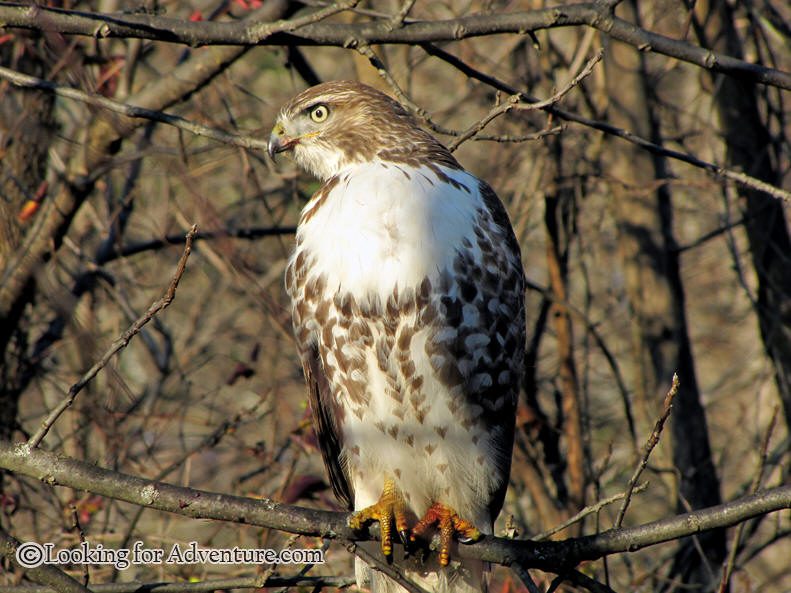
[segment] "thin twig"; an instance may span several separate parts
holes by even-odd
[[[254,44],[259,44],[276,33],[291,33],[305,26],[317,23],[329,17],[341,12],[354,8],[359,2],[359,0],[348,0],[344,2],[338,2],[309,14],[290,20],[281,20],[274,23],[265,22],[263,23],[255,23],[247,27],[245,33],[242,38],[245,43]]]
[[[297,231],[295,226],[284,226],[282,227],[247,227],[235,229],[223,229],[204,231],[200,231],[193,236],[194,241],[207,240],[222,238],[232,238],[248,240],[254,240],[264,237],[288,235],[292,235]],[[126,244],[107,251],[101,258],[97,259],[96,264],[101,265],[120,257],[127,257],[147,251],[159,249],[166,246],[180,244],[183,238],[179,233],[160,238]]]
[[[608,346],[597,327],[598,323],[591,320],[584,311],[580,310],[573,304],[558,298],[550,289],[527,279],[526,284],[527,288],[538,292],[549,301],[560,304],[577,317],[585,324],[586,331],[592,336],[605,358],[616,382],[624,407],[624,412],[627,422],[627,426],[633,448],[637,451],[637,439],[635,425],[629,404],[629,391],[615,356]]]
[[[663,410],[661,415],[655,424],[653,430],[646,443],[643,454],[638,465],[629,481],[624,500],[620,508],[614,524],[614,528],[620,528],[638,480],[642,472],[647,465],[648,460],[653,450],[658,443],[665,423],[671,413],[672,409],[673,400],[677,393],[680,384],[677,373],[674,373],[670,389],[666,395],[663,404]]]
[[[626,497],[627,492],[621,492],[586,507],[564,522],[548,530],[529,538],[533,541],[542,541],[563,530],[590,515],[598,512],[603,508]],[[645,490],[648,486],[648,482],[644,482],[633,489],[632,494],[637,494]]]
[[[371,48],[367,44],[355,43],[355,49],[362,55],[368,59],[371,64],[376,70],[378,75],[389,85],[398,101],[418,117],[433,131],[440,134],[452,136],[458,135],[457,131],[446,128],[435,122],[433,120],[427,111],[415,103],[400,87],[381,60]]]
[[[404,0],[404,1],[398,12],[388,21],[388,25],[391,30],[394,30],[402,27],[406,18],[417,0]]]
[[[98,107],[133,118],[140,118],[155,121],[173,126],[199,136],[210,138],[223,143],[250,149],[266,150],[267,141],[241,135],[228,133],[218,129],[205,126],[188,120],[182,117],[164,112],[122,103],[97,94],[92,94],[22,73],[0,66],[0,77],[19,87],[40,90]]]
[[[483,130],[492,120],[513,109],[527,111],[547,108],[557,103],[572,89],[591,73],[594,67],[603,58],[603,49],[596,54],[588,60],[582,70],[557,92],[547,99],[541,101],[526,103],[521,103],[524,97],[522,93],[514,93],[502,103],[491,110],[486,116],[463,132],[460,136],[447,146],[452,153],[464,142]]]
[[[527,569],[518,564],[513,564],[510,569],[518,576],[530,593],[542,593],[532,577]]]
[[[73,503],[69,505],[69,511],[71,515],[73,526],[72,525],[73,530],[77,532],[79,542],[82,544],[86,542],[85,534],[79,519],[79,515],[76,504]],[[87,563],[81,565],[81,570],[83,579],[82,584],[87,587],[90,581],[90,577]]]
[[[186,236],[186,244],[175,273],[163,297],[151,305],[144,315],[135,321],[119,338],[115,340],[101,358],[74,384],[70,388],[65,399],[48,415],[37,432],[27,441],[27,446],[31,448],[37,447],[63,412],[72,405],[77,395],[96,375],[109,361],[115,354],[126,347],[134,336],[156,315],[173,301],[179,282],[185,271],[187,260],[191,252],[193,239],[197,230],[197,224],[193,226]]]
[[[562,575],[566,581],[586,589],[592,593],[616,593],[609,586],[594,579],[577,570],[572,570]]]
[[[703,234],[685,245],[680,245],[672,250],[678,254],[694,249],[703,245],[709,241],[722,235],[737,227],[744,225],[749,219],[747,216],[743,216],[732,222],[728,221],[723,225]]]
[[[538,132],[516,136],[508,135],[495,135],[477,134],[471,140],[478,141],[488,141],[500,143],[519,143],[536,140],[552,135],[557,135],[564,131],[564,127],[560,125],[546,128]]]
[[[759,490],[767,460],[769,441],[774,430],[779,409],[775,406],[768,426],[762,440],[759,456],[759,463],[751,487],[751,494],[755,494]],[[726,593],[735,563],[741,540],[745,527],[745,523],[740,523],[737,527],[733,536],[727,560],[723,568],[723,573],[719,588],[719,593]]]

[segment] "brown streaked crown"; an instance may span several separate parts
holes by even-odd
[[[281,110],[276,129],[283,130],[290,136],[300,139],[294,145],[294,155],[298,163],[318,176],[326,179],[348,164],[369,162],[377,159],[419,167],[430,163],[442,165],[455,169],[461,168],[449,151],[429,133],[421,129],[416,119],[398,102],[376,89],[355,81],[332,81],[309,88],[295,96]],[[330,110],[325,122],[318,123],[310,120],[310,111],[319,105],[324,105]]]

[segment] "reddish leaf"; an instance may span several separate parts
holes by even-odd
[[[103,508],[104,504],[104,499],[99,496],[91,496],[81,500],[75,504],[79,520],[81,525],[86,525],[90,522],[91,518]]]
[[[41,204],[33,200],[27,200],[23,205],[18,214],[18,220],[21,222],[26,222],[32,218],[40,208]]]
[[[17,510],[18,506],[18,496],[2,493],[0,493],[0,508],[5,515],[10,516]]]

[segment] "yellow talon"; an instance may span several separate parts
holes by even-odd
[[[410,537],[411,541],[415,541],[417,537],[421,536],[432,526],[437,524],[439,528],[440,538],[439,561],[441,566],[448,566],[450,559],[450,548],[454,532],[459,540],[466,543],[477,541],[482,535],[478,529],[470,522],[463,519],[452,509],[440,503],[434,503],[415,526]]]
[[[407,522],[407,510],[405,501],[392,478],[386,478],[381,497],[376,503],[352,514],[349,520],[349,526],[355,530],[359,530],[372,521],[378,521],[380,528],[382,553],[387,557],[391,556],[393,551],[392,540],[392,528],[394,524],[403,542],[406,543],[408,531]]]

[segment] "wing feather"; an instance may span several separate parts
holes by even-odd
[[[309,398],[313,419],[314,428],[333,491],[342,504],[351,510],[353,497],[351,484],[347,476],[342,457],[342,433],[339,422],[343,413],[332,394],[330,386],[321,361],[317,346],[313,344],[302,355],[302,365],[309,391]]]

